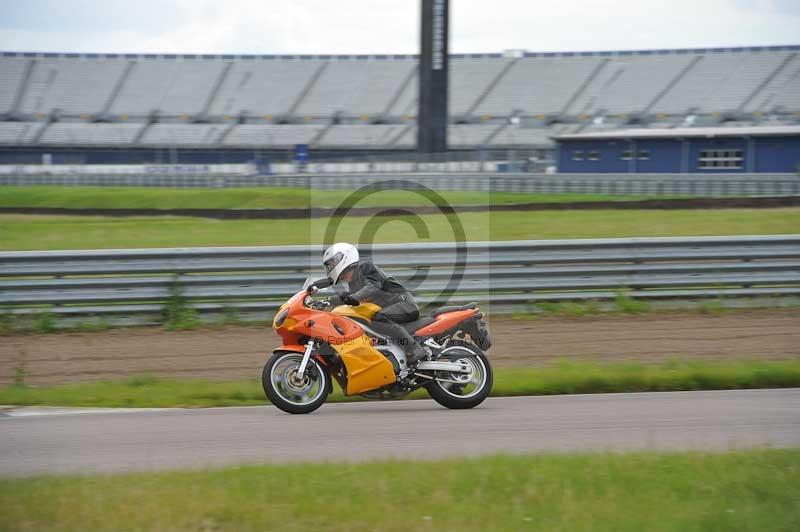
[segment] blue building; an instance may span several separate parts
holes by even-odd
[[[763,126],[759,127],[703,127],[656,129],[632,129],[562,135],[554,138],[557,144],[556,158],[559,172],[568,173],[784,173],[800,171],[800,126]]]

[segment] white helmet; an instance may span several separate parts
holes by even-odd
[[[350,266],[359,262],[359,253],[356,247],[348,243],[335,243],[326,249],[323,255],[323,264],[326,273],[333,283],[338,282],[340,275]]]

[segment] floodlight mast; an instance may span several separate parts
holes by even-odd
[[[419,91],[417,121],[418,130],[417,137],[417,150],[422,153],[439,153],[447,151],[448,89],[449,60],[448,55],[449,27],[449,0],[421,0],[421,40],[419,62]]]

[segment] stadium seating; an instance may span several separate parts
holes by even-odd
[[[786,111],[797,111],[800,107],[800,61],[800,54],[795,52],[787,58],[785,66],[777,72],[751,100],[743,109],[748,112],[767,113],[774,109]]]
[[[286,148],[300,143],[327,149],[412,149],[416,141],[415,119],[418,85],[416,56],[187,56],[96,54],[46,54],[0,53],[0,141],[3,145],[235,147]],[[560,133],[624,127],[633,119],[638,126],[680,127],[793,122],[800,120],[800,45],[756,48],[578,53],[457,54],[450,57],[449,142],[453,148],[551,146],[550,136]]]
[[[518,110],[526,114],[560,114],[568,102],[570,97],[600,63],[600,57],[581,57],[566,59],[558,57],[532,57],[520,59],[512,66],[504,77],[476,109],[477,115],[506,116]]]
[[[18,93],[25,72],[28,65],[28,61],[11,57],[0,57],[0,113],[7,113],[11,111]]]
[[[242,146],[249,147],[268,146],[286,148],[299,144],[308,144],[325,129],[323,125],[295,125],[291,124],[281,125],[272,125],[268,124],[260,125],[243,124],[234,127],[221,143],[225,146]]]
[[[450,60],[449,109],[450,114],[456,116],[466,114],[474,104],[498,77],[509,64],[510,60],[506,59],[486,58],[464,58]]]
[[[395,138],[402,133],[405,126],[401,124],[394,124],[390,125],[339,125],[329,128],[325,133],[314,145],[325,148],[358,147],[364,147],[373,148],[390,145]]]
[[[146,116],[155,111],[165,115],[195,115],[201,113],[216,80],[224,67],[224,62],[212,60],[160,60],[146,59],[134,63],[128,76],[110,110],[111,113],[133,116]]]
[[[360,61],[347,60],[330,62],[296,111],[297,115],[323,117],[339,113],[350,116],[380,116],[384,114],[392,99],[402,87],[402,83],[410,76],[417,62],[410,60]]]
[[[393,144],[392,147],[400,149],[408,149],[412,148],[416,146],[417,130],[416,126],[407,126],[406,128]]]
[[[232,62],[229,70],[216,95],[209,111],[210,115],[233,115],[248,114],[252,116],[281,116],[288,113],[314,75],[326,63],[315,60],[302,61],[286,60],[242,60]]]
[[[653,108],[654,112],[671,114],[684,113],[694,110],[706,113],[736,111],[759,86],[786,58],[786,53],[755,53],[751,54],[721,53],[699,56],[695,64],[658,102]]]
[[[97,145],[124,145],[133,143],[137,136],[144,127],[143,123],[83,123],[61,122],[53,124],[46,128],[40,140],[41,144],[86,146]]]
[[[605,59],[601,68],[564,112],[568,115],[581,115],[639,113],[646,111],[648,107],[668,85],[675,78],[691,63],[693,56],[681,55],[664,55],[660,56],[627,56]]]
[[[509,126],[503,129],[493,138],[489,144],[492,147],[517,147],[529,145],[532,146],[547,146],[551,144],[550,137],[561,133],[557,128],[518,128]]]
[[[166,145],[187,146],[199,146],[201,145],[210,146],[218,144],[220,138],[226,130],[226,126],[221,124],[154,124],[147,128],[141,139],[141,144],[156,146]]]
[[[15,145],[20,144],[24,145],[32,142],[40,132],[45,125],[45,122],[0,122],[0,144],[11,145]]]
[[[448,127],[448,141],[449,145],[455,148],[460,148],[480,146],[485,145],[488,138],[500,127],[496,124],[455,124]]]
[[[125,67],[125,62],[117,60],[87,60],[60,58],[36,60],[32,65],[26,87],[21,99],[19,111],[26,114],[48,114],[56,110],[61,114],[74,116],[94,114],[102,111],[112,92],[116,82]]]

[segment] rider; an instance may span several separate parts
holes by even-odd
[[[350,293],[339,296],[342,304],[357,305],[363,302],[370,302],[382,308],[372,318],[372,326],[376,331],[389,337],[404,348],[410,365],[426,357],[427,352],[415,341],[413,336],[400,324],[416,321],[419,317],[419,309],[410,292],[403,287],[394,277],[388,275],[370,261],[359,261],[359,253],[356,247],[348,243],[336,243],[327,248],[323,255],[323,265],[330,280],[335,284],[347,280]]]

